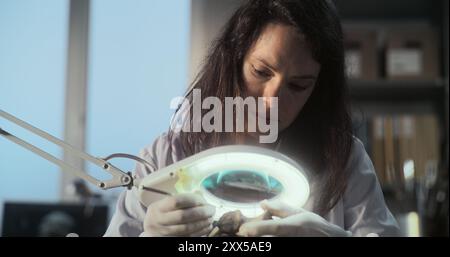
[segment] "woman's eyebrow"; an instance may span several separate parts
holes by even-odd
[[[314,75],[310,74],[306,74],[304,75],[293,76],[292,79],[302,79],[302,80],[306,79],[310,79],[314,80],[318,78]],[[265,65],[267,66],[274,71],[278,71],[278,70],[274,65],[270,65],[266,60],[260,57],[256,57],[256,61],[257,60],[261,62]]]
[[[275,65],[270,65],[265,59],[258,57],[256,57],[257,60],[261,62],[265,65],[269,67],[271,69],[275,71],[279,70],[273,66]]]
[[[307,74],[305,75],[293,76],[292,79],[313,79],[313,80],[317,79],[317,77],[313,75]]]

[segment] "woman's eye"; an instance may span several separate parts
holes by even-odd
[[[262,70],[256,69],[253,65],[252,68],[255,75],[262,78],[266,78],[271,77],[271,74],[269,72]]]
[[[289,84],[289,88],[293,90],[294,91],[300,92],[306,90],[306,87],[295,84]]]

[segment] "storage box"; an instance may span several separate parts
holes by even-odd
[[[346,71],[348,79],[374,80],[378,78],[377,45],[377,33],[375,29],[353,28],[344,28],[344,41],[346,65]]]
[[[438,48],[439,46],[436,32],[430,27],[419,26],[417,27],[411,26],[406,28],[401,28],[389,29],[386,34],[386,45],[385,72],[388,79],[398,80],[409,79],[416,79],[431,80],[439,77],[439,68]]]

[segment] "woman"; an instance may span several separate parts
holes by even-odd
[[[141,152],[141,156],[159,169],[201,151],[218,145],[244,143],[273,148],[306,165],[314,174],[311,180],[311,196],[303,209],[293,209],[276,202],[263,202],[261,207],[280,219],[247,223],[241,227],[238,234],[244,236],[278,235],[283,236],[339,236],[398,235],[397,223],[387,208],[371,162],[361,142],[352,135],[344,71],[344,54],[340,21],[333,6],[328,1],[306,0],[251,0],[237,10],[213,45],[202,70],[193,84],[193,88],[201,90],[202,97],[215,96],[221,99],[228,97],[278,97],[278,122],[280,134],[274,144],[258,144],[257,133],[181,132],[169,131],[158,138],[152,145]],[[106,233],[107,236],[203,236],[211,229],[212,218],[215,210],[198,195],[186,194],[165,198],[145,208],[140,204],[134,191],[122,192],[119,199],[116,212]],[[146,176],[144,167],[138,164],[135,171],[136,176]],[[273,108],[270,101],[265,104],[267,109]],[[193,124],[193,118],[187,121]]]

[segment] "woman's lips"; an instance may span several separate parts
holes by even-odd
[[[255,116],[256,116],[256,120],[265,120],[266,122],[266,124],[273,124],[271,123],[276,122],[280,123],[281,120],[279,119],[272,119],[271,120],[270,115],[267,115],[265,119],[261,117],[260,116],[258,113],[254,113],[250,112],[249,114]]]
[[[273,120],[269,118],[267,118],[266,120],[266,124],[267,122],[268,124],[274,122],[280,122],[279,118],[278,120]]]

